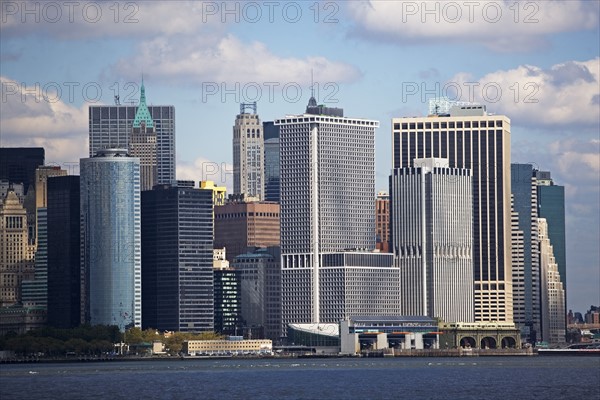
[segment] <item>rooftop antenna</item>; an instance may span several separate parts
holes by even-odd
[[[311,97],[314,97],[314,70],[315,69],[311,68]]]
[[[114,101],[116,106],[120,106],[121,105],[120,102],[120,97],[119,95],[115,95],[114,97]]]
[[[257,104],[255,100],[254,102],[244,103],[240,103],[240,114],[245,114],[247,109],[251,110],[253,114],[257,114]]]

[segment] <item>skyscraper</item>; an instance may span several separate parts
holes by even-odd
[[[36,169],[35,179],[36,211],[36,233],[35,274],[33,280],[23,281],[23,303],[32,306],[34,305],[43,307],[47,307],[47,252],[48,248],[47,243],[47,184],[48,178],[56,176],[65,176],[68,172],[57,166],[41,166]]]
[[[83,280],[82,291],[84,321],[94,324],[118,325],[121,331],[133,326],[141,327],[142,312],[141,291],[141,232],[139,159],[130,157],[125,149],[106,149],[98,151],[95,157],[80,160],[81,258],[81,263]]]
[[[449,114],[442,114],[425,117],[396,118],[392,119],[393,139],[393,168],[413,167],[414,158],[448,158],[450,168],[471,169],[473,187],[472,193],[473,205],[473,242],[475,317],[476,321],[513,321],[511,264],[510,151],[510,121],[506,116],[486,114],[484,106],[466,105],[452,107]]]
[[[374,158],[375,130],[379,123],[372,120],[343,117],[343,109],[320,106],[312,96],[305,114],[282,117],[274,122],[280,126],[282,293],[282,314],[284,323],[304,323],[337,322],[348,315],[383,314],[395,314],[398,310],[398,280],[397,269],[393,268],[392,255],[372,252],[375,247]]]
[[[133,105],[89,106],[89,156],[93,157],[98,150],[110,148],[128,149],[142,155],[142,165],[150,165],[152,158],[152,150],[156,145],[156,184],[171,184],[176,178],[175,151],[175,106],[148,106],[144,109],[145,101],[145,89],[142,83],[140,103],[139,108]],[[149,124],[152,120],[154,133],[151,133]],[[142,130],[142,122],[146,123],[146,128]],[[156,144],[153,143],[154,134],[156,138]],[[135,128],[136,115],[138,116]]]
[[[565,229],[565,190],[564,186],[556,185],[551,176],[551,172],[545,171],[535,170],[536,181],[537,185],[537,194],[538,216],[546,220],[548,228],[548,237],[553,247],[553,252],[565,293],[566,300],[567,288],[566,242]]]
[[[226,249],[213,249],[214,296],[214,331],[224,335],[232,335],[236,336],[243,332],[241,316],[241,298],[239,272],[231,267],[229,263],[226,259]]]
[[[31,148],[22,148],[18,147],[12,148],[4,147],[0,147],[0,180],[6,180],[11,183],[22,183],[26,194],[30,187],[35,188],[35,172],[38,167],[44,164],[45,156],[44,148],[39,147]]]
[[[132,126],[132,131],[129,142],[129,154],[140,159],[140,169],[141,191],[150,190],[158,182],[157,147],[157,138],[151,114],[146,103],[145,88],[142,80],[140,100]]]
[[[511,164],[511,188],[513,196],[513,210],[516,224],[513,230],[512,259],[513,300],[514,306],[514,322],[521,331],[524,340],[535,343],[537,335],[540,335],[540,272],[538,248],[538,242],[537,182],[532,164]]]
[[[251,203],[239,202],[230,202],[224,205],[215,207],[215,248],[225,247],[227,251],[227,260],[232,262],[237,255],[248,252],[250,248],[280,246],[280,204],[269,202],[255,202]]]
[[[80,176],[60,176],[51,178],[47,181],[47,233],[48,251],[47,255],[48,273],[48,325],[59,328],[74,328],[81,324],[81,298],[80,235],[81,231],[80,222]]]
[[[382,191],[377,194],[376,200],[376,213],[375,217],[376,221],[376,248],[383,252],[390,252],[390,202],[389,193]]]
[[[174,184],[157,186],[152,190],[142,192],[142,257],[143,271],[142,275],[143,321],[144,328],[181,331],[205,331],[214,329],[213,267],[213,192],[208,189],[197,189],[183,185]]]
[[[35,191],[36,179],[35,174],[38,167],[44,164],[45,154],[44,148],[16,148],[0,148],[0,181],[4,180],[11,184],[23,184],[23,197],[20,199],[27,213],[28,240],[29,244],[34,244],[37,236],[36,231],[36,198]]]
[[[552,344],[562,343],[565,341],[566,329],[565,293],[553,252],[553,247],[548,236],[548,224],[544,218],[538,218],[539,251],[540,255],[541,283],[541,334],[542,340]]]
[[[34,276],[34,254],[35,246],[29,243],[28,234],[27,212],[23,207],[14,191],[9,190],[0,207],[0,307],[10,306],[21,302],[21,285],[23,280],[31,280]]]
[[[233,264],[234,269],[238,272],[240,281],[241,303],[241,313],[246,328],[252,329],[252,337],[257,337],[257,331],[262,331],[264,337],[273,340],[278,340],[282,333],[281,318],[281,272],[279,247],[269,249],[260,249],[251,253],[241,254],[236,257]]]
[[[450,168],[447,159],[435,158],[413,160],[414,166],[394,169],[390,181],[390,194],[392,207],[392,244],[399,268],[402,299],[401,303],[402,315],[424,315],[448,322],[474,322],[473,279],[472,192],[472,181],[470,170],[462,168]]]
[[[264,200],[264,145],[263,128],[257,113],[256,101],[253,103],[242,103],[233,128],[233,144],[234,194],[243,194],[247,199]]]
[[[274,125],[274,121],[263,122],[264,142],[265,186],[265,200],[268,201],[279,202],[280,182],[279,139],[279,126]]]

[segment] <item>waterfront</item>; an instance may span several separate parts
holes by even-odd
[[[363,359],[349,358],[329,359],[177,360],[161,362],[143,361],[98,363],[0,365],[0,396],[1,400],[16,399],[83,399],[87,398],[126,399],[347,399],[515,399],[519,398],[538,399],[600,399],[600,357],[566,357],[397,358]]]

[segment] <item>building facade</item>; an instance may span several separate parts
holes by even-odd
[[[151,114],[146,103],[145,88],[142,80],[140,100],[132,125],[132,130],[129,142],[129,152],[132,157],[136,157],[140,159],[140,171],[141,191],[150,190],[158,183],[157,144],[157,137]]]
[[[214,280],[214,331],[224,335],[239,335],[243,330],[243,326],[241,314],[241,293],[239,272],[230,267],[220,268],[213,268]]]
[[[22,302],[22,281],[34,279],[34,256],[35,246],[29,243],[29,235],[27,213],[14,191],[9,190],[0,207],[0,307],[11,306]]]
[[[49,179],[47,185],[47,203],[48,281],[48,325],[59,328],[73,328],[78,326],[82,323],[81,314],[82,293],[80,284],[82,280],[80,262],[81,257],[80,238],[81,229],[80,222],[80,176],[62,176]]]
[[[506,116],[486,114],[484,106],[455,106],[446,114],[414,118],[392,118],[393,142],[393,168],[414,167],[414,158],[448,158],[450,168],[470,169],[473,183],[472,197],[473,203],[473,245],[475,316],[476,321],[513,321],[511,258],[511,211],[510,198],[511,194],[510,163],[510,121]]]
[[[36,182],[36,169],[44,164],[45,156],[45,150],[42,148],[21,148],[17,147],[13,148],[4,148],[0,147],[0,181],[6,181],[11,185],[22,184],[23,187],[22,196],[19,196],[19,192],[15,187],[15,192],[18,196],[27,212],[28,241],[30,245],[34,245],[37,237],[36,230],[36,196],[35,192]]]
[[[208,189],[212,190],[213,196],[213,206],[219,206],[224,205],[226,201],[226,186],[218,186],[212,181],[200,181],[200,189]]]
[[[132,142],[132,136],[134,132],[134,122],[139,109],[143,108],[140,100],[140,107],[131,105],[89,106],[89,156],[93,157],[98,150],[110,148],[130,149],[143,158],[143,165],[151,165],[153,149],[156,145],[156,184],[169,184],[176,180],[175,147],[175,106],[147,106],[148,115],[144,110],[143,118],[137,118],[140,123],[138,135]],[[150,133],[149,121],[153,121],[153,134]],[[141,121],[146,121],[146,128],[142,132]],[[156,138],[156,144],[152,143],[154,134]],[[142,97],[145,101],[145,89]]]
[[[57,166],[41,166],[36,169],[35,179],[36,211],[36,229],[35,272],[33,280],[23,281],[22,287],[23,293],[23,303],[28,306],[39,306],[46,309],[47,303],[47,253],[48,247],[47,238],[47,183],[49,178],[59,176],[66,176],[68,172]]]
[[[541,277],[541,336],[542,340],[550,344],[557,344],[565,342],[566,334],[566,320],[565,297],[564,288],[553,252],[553,248],[548,233],[548,226],[547,221],[543,218],[538,218],[538,229]]]
[[[214,327],[213,266],[213,242],[212,191],[185,186],[165,185],[142,193],[142,284],[143,328],[194,332],[201,331],[212,331]]]
[[[243,194],[247,198],[252,198],[260,201],[265,199],[264,192],[264,146],[263,127],[257,114],[256,103],[242,103],[240,106],[240,113],[236,117],[235,125],[233,127],[233,154],[234,186],[233,190],[234,194]]]
[[[130,157],[125,149],[105,149],[97,152],[95,157],[80,160],[81,257],[82,278],[82,306],[83,320],[92,324],[118,325],[122,331],[130,327],[141,327],[142,318],[141,267],[141,227],[139,159]]]
[[[11,183],[21,183],[24,187],[24,193],[27,193],[30,187],[35,188],[35,172],[38,167],[44,165],[45,157],[45,152],[44,148],[38,147],[32,148],[10,147],[0,147],[0,180],[5,180]]]
[[[472,178],[469,170],[462,168],[450,168],[448,160],[439,158],[414,159],[413,166],[394,170],[390,180],[390,194],[392,206],[392,246],[400,270],[401,294],[401,315],[423,315],[450,322],[474,322],[472,208]]]
[[[272,202],[230,202],[222,206],[215,206],[214,210],[215,216],[215,248],[225,247],[227,251],[227,260],[232,262],[237,255],[248,252],[248,248],[259,247],[272,247],[280,245],[280,205]]]
[[[265,201],[279,202],[280,196],[280,172],[279,149],[279,126],[274,125],[274,121],[263,121],[264,142],[265,184]]]
[[[383,252],[390,252],[390,204],[389,193],[382,191],[377,194],[376,200],[376,213],[375,217],[376,221],[376,248]]]
[[[567,291],[567,278],[565,220],[565,187],[555,183],[551,176],[551,172],[545,171],[535,170],[537,189],[537,196],[538,216],[546,220],[548,227],[548,237],[552,244],[555,258],[563,285],[565,292],[565,300]]]
[[[514,323],[521,330],[523,339],[531,343],[535,343],[540,332],[540,281],[539,250],[538,241],[537,182],[532,164],[511,164],[511,187],[513,199],[512,267]]]
[[[397,315],[399,302],[398,269],[394,268],[392,254],[374,253],[375,245],[374,158],[375,130],[379,125],[378,121],[344,117],[342,109],[323,107],[312,96],[304,114],[286,116],[274,122],[280,127],[280,176],[282,276],[282,319],[284,324],[337,322],[347,316],[383,313]]]
[[[234,259],[233,266],[239,275],[241,298],[241,314],[246,330],[250,329],[254,332],[262,332],[263,337],[276,341],[282,335],[281,316],[281,281],[280,254],[278,248],[257,250],[253,253],[240,254]],[[254,333],[251,337],[257,337]]]

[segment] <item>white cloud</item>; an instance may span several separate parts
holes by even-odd
[[[319,81],[336,83],[354,81],[360,77],[360,73],[355,67],[316,55],[303,58],[283,57],[273,54],[264,43],[242,41],[226,31],[235,23],[248,23],[257,7],[261,14],[260,22],[268,22],[270,7],[279,7],[277,16],[281,17],[282,6],[254,3],[253,10],[246,10],[244,2],[198,2],[190,1],[168,2],[151,1],[137,2],[72,2],[55,2],[47,3],[35,1],[10,2],[10,6],[3,6],[2,36],[9,38],[36,35],[64,40],[108,39],[112,38],[136,41],[133,55],[121,59],[109,70],[120,77],[135,80],[139,79],[139,66],[155,80],[181,84],[209,82],[239,82],[243,83],[256,82],[260,84],[275,82],[279,84],[296,83],[302,86],[309,86],[311,68],[319,72]],[[23,10],[33,10],[30,14]]]
[[[561,175],[577,182],[580,186],[594,187],[598,188],[600,185],[600,142],[598,139],[584,140],[572,139],[554,141],[550,145],[550,152],[555,159],[558,171]]]
[[[205,11],[208,3],[189,1],[169,2],[161,1],[111,2],[107,1],[65,2],[18,1],[20,2],[3,2],[1,31],[2,35],[17,36],[36,34],[64,39],[77,40],[95,38],[126,37],[133,39],[150,35],[192,34],[207,30],[222,29],[224,25],[218,15],[208,15]]]
[[[556,1],[516,2],[512,0],[478,1],[474,2],[464,1],[453,2],[443,1],[385,1],[373,0],[346,2],[346,9],[356,25],[352,34],[376,40],[387,40],[399,43],[464,41],[477,42],[495,51],[524,51],[544,43],[544,35],[553,33],[598,28],[599,13],[597,3],[580,0]]]
[[[181,160],[177,160],[176,175],[178,180],[192,180],[196,182],[205,180],[209,180],[220,186],[225,186],[227,189],[227,193],[233,193],[233,165],[222,162],[220,163],[212,161],[202,157],[198,157],[192,162]]]
[[[522,125],[554,127],[575,124],[579,126],[597,126],[600,119],[600,108],[598,99],[600,95],[600,57],[586,61],[570,61],[552,66],[550,69],[543,69],[537,66],[523,65],[513,69],[496,71],[479,78],[474,78],[465,72],[457,74],[443,86],[454,92],[457,87],[461,94],[460,100],[480,102],[487,105],[488,111],[507,115],[514,121]]]
[[[46,148],[46,162],[61,165],[77,162],[83,157],[87,157],[88,139],[88,104],[84,104],[78,108],[73,106],[56,96],[44,98],[42,89],[34,86],[23,86],[18,82],[6,77],[0,77],[2,88],[2,116],[0,120],[0,144],[7,147],[16,146],[37,146]]]
[[[122,59],[114,66],[116,74],[133,79],[131,65],[143,65],[145,70],[154,78],[184,84],[194,83],[198,84],[212,82],[219,84],[223,82],[240,83],[256,82],[266,91],[272,83],[278,83],[280,87],[288,83],[296,83],[303,86],[309,86],[311,67],[319,72],[319,80],[323,82],[339,82],[352,81],[360,77],[360,72],[354,67],[347,64],[331,61],[323,57],[318,56],[303,58],[286,58],[275,55],[261,42],[245,43],[230,34],[223,37],[215,36],[192,37],[184,35],[168,37],[163,36],[141,43],[136,54],[132,58]]]

